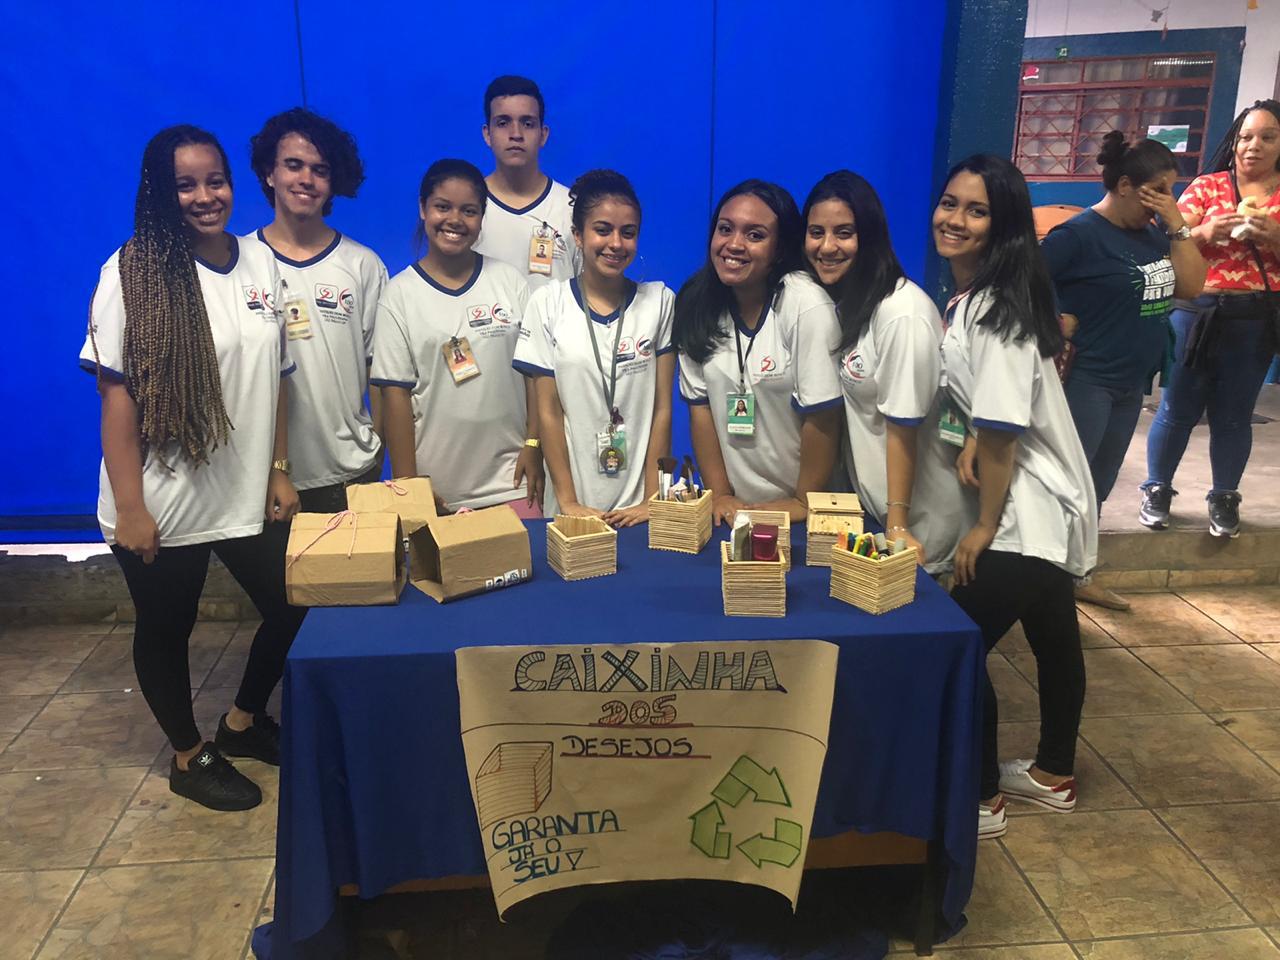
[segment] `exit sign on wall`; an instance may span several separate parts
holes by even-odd
[[[1060,60],[1066,60],[1069,56],[1069,51],[1067,46],[1061,46],[1056,48],[1056,57]]]

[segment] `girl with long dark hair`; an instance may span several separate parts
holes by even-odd
[[[892,246],[884,210],[874,188],[861,176],[844,169],[827,175],[811,191],[801,212],[805,222],[804,252],[808,269],[834,299],[841,328],[840,347],[834,358],[843,392],[847,438],[846,467],[862,504],[893,539],[904,538],[917,549],[921,561],[931,573],[947,572],[958,540],[973,522],[966,502],[953,497],[955,449],[920,440],[937,430],[942,323],[933,301],[904,274]],[[957,510],[938,509],[943,503],[962,506]]]
[[[1114,130],[1106,135],[1098,159],[1106,194],[1100,202],[1050,231],[1041,246],[1062,310],[1079,320],[1073,336],[1074,357],[1064,385],[1069,406],[1090,467],[1099,509],[1113,487],[1135,429],[1146,390],[1163,363],[1168,343],[1167,318],[1173,297],[1195,297],[1203,286],[1205,266],[1171,192],[1178,171],[1175,156],[1164,144],[1148,139],[1129,146],[1123,133]],[[1130,603],[1104,587],[1093,583],[1077,586],[1076,598],[1115,609],[1128,609]]]
[[[750,179],[727,191],[712,215],[707,262],[681,287],[675,306],[675,340],[680,353],[680,392],[689,405],[692,440],[705,485],[713,492],[714,522],[732,522],[739,508],[786,510],[794,521],[806,518],[806,493],[826,487],[834,467],[839,443],[841,391],[832,358],[840,343],[840,329],[830,297],[804,272],[801,252],[803,221],[792,197],[782,186]]]
[[[552,493],[548,498],[564,514],[602,517],[613,526],[629,526],[648,520],[648,500],[658,489],[658,460],[670,453],[671,397],[675,360],[671,337],[674,296],[661,281],[634,283],[625,273],[637,254],[641,223],[640,203],[628,179],[613,170],[586,171],[570,188],[573,239],[581,255],[582,271],[572,279],[553,281],[537,291],[531,300],[514,366],[534,379]]]
[[[1274,354],[1280,349],[1280,101],[1260,100],[1239,115],[1202,173],[1182,194],[1177,205],[1209,267],[1201,296],[1176,302],[1171,318],[1177,359],[1147,441],[1148,473],[1138,518],[1152,530],[1168,527],[1174,477],[1194,425],[1208,411],[1212,487],[1206,497],[1211,535],[1235,538],[1239,531],[1239,487],[1252,447],[1252,412]]]
[[[186,125],[163,129],[145,147],[132,237],[102,266],[80,364],[95,374],[102,398],[102,462],[97,518],[121,568],[137,611],[132,652],[141,691],[175,751],[168,776],[172,792],[219,811],[248,809],[261,802],[261,790],[224,758],[231,755],[279,764],[279,727],[264,711],[306,610],[287,604],[283,579],[289,519],[298,509],[298,497],[288,478],[286,376],[291,372],[282,317],[278,316],[279,278],[271,249],[252,237],[238,239],[226,231],[233,198],[227,155],[211,133]],[[249,595],[262,617],[234,703],[220,720],[214,742],[204,740],[192,715],[188,646],[211,553],[216,553]]]
[[[543,470],[532,385],[511,369],[530,292],[523,276],[513,265],[475,253],[487,197],[482,172],[465,159],[441,159],[429,166],[420,183],[418,237],[427,243],[427,254],[390,279],[379,301],[370,381],[382,391],[384,436],[394,477],[431,476],[435,495],[452,508],[480,508],[507,503],[522,517],[541,516]]]
[[[1086,682],[1072,581],[1094,568],[1097,549],[1097,509],[1088,467],[1053,362],[1063,343],[1049,275],[1037,244],[1029,195],[1022,175],[1007,159],[980,154],[960,162],[950,173],[933,215],[933,234],[938,254],[949,261],[957,292],[946,312],[942,350],[946,405],[934,442],[960,442],[957,472],[963,484],[977,489],[979,517],[955,550],[953,598],[981,629],[988,651],[1018,621],[1037,660],[1042,733],[1036,759],[999,763],[997,749],[998,710],[993,686],[986,679],[979,837],[996,837],[1006,832],[1005,797],[1014,797],[1065,813],[1075,807],[1074,754]]]

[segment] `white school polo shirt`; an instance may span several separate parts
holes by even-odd
[[[388,278],[384,264],[372,250],[336,232],[331,245],[305,262],[293,260],[274,252],[282,282],[281,311],[286,313],[294,297],[300,297],[308,315],[307,336],[296,337],[289,331],[289,353],[298,368],[289,380],[289,450],[294,488],[305,490],[346,482],[367,472],[380,458],[380,446],[365,399],[378,299]],[[253,236],[267,244],[261,229]]]
[[[840,342],[840,329],[832,301],[818,284],[805,273],[797,271],[784,276],[782,288],[754,332],[726,312],[719,322],[729,336],[718,341],[711,357],[703,365],[682,354],[680,358],[680,388],[683,399],[692,404],[709,404],[730,482],[737,497],[750,504],[794,497],[800,464],[801,428],[805,414],[842,404],[842,393],[834,358]],[[727,434],[727,395],[738,392],[739,370],[735,331],[741,339],[747,387],[755,396],[755,427],[753,436]]]
[[[233,428],[228,442],[210,451],[208,463],[196,467],[172,449],[149,452],[143,467],[143,500],[159,529],[161,547],[186,545],[253,535],[262,531],[274,442],[276,409],[281,378],[294,371],[286,345],[283,320],[274,309],[279,299],[279,278],[272,250],[254,238],[231,238],[231,259],[225,267],[218,268],[196,257],[197,273],[215,345],[224,405]],[[125,313],[121,290],[117,250],[102,268],[91,306],[90,327],[80,354],[80,366],[92,373],[99,369],[105,380],[123,382]],[[115,543],[116,507],[104,461],[100,468],[98,519],[106,542]]]
[[[572,210],[567,187],[547,177],[547,184],[541,195],[531,203],[521,208],[510,207],[490,193],[487,198],[481,233],[474,246],[475,252],[510,264],[524,277],[532,292],[554,281],[567,280],[574,276],[577,250],[572,231]],[[538,230],[545,227],[553,232],[551,276],[529,272],[530,241]]]
[[[417,472],[431,477],[434,490],[452,508],[480,508],[526,497],[526,486],[513,487],[516,462],[525,440],[527,410],[524,380],[511,366],[529,291],[522,276],[507,264],[477,255],[474,273],[462,287],[453,290],[436,283],[416,262],[389,281],[379,302],[370,382],[377,385],[405,387],[412,394]],[[455,337],[467,338],[481,374],[456,384],[441,350]]]
[[[1097,558],[1098,512],[1090,471],[1052,359],[1040,356],[1034,338],[1004,340],[976,321],[991,307],[991,297],[979,293],[977,298],[967,295],[957,302],[942,344],[944,374],[950,396],[976,430],[1007,430],[1018,434],[1015,463],[1006,504],[991,549],[1043,558],[1079,578],[1094,568]]]
[[[644,499],[644,467],[647,459],[657,384],[657,357],[670,352],[674,302],[673,292],[659,281],[637,284],[622,314],[622,330],[618,331],[618,311],[603,317],[592,310],[590,323],[586,317],[576,279],[549,284],[531,296],[514,365],[529,376],[553,376],[564,413],[564,425],[572,475],[579,504],[604,511],[638,506]],[[616,477],[600,471],[595,437],[610,423],[604,388],[592,344],[593,338],[607,378],[611,368],[611,353],[618,337],[615,404],[622,416],[626,434],[626,461]],[[553,491],[548,491],[546,513],[551,516],[558,507]]]
[[[864,509],[883,526],[888,515],[887,464],[887,424],[891,422],[917,427],[917,452],[908,528],[925,547],[926,569],[935,574],[949,570],[957,543],[976,521],[973,498],[958,499],[959,482],[954,471],[957,448],[928,441],[938,431],[938,396],[941,362],[942,320],[932,300],[915,284],[904,278],[879,304],[855,345],[835,358],[843,390],[848,442],[845,464]]]

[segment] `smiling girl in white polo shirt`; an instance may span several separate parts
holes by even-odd
[[[473,252],[487,202],[483,174],[465,160],[445,159],[433,163],[420,182],[418,234],[427,241],[428,253],[390,280],[379,303],[370,381],[382,390],[384,432],[394,477],[431,476],[435,492],[451,509],[487,507],[508,502],[523,517],[541,516],[543,473],[531,387],[511,366],[528,297],[526,281],[513,266]]]
[[[804,205],[805,232],[804,249],[808,267],[836,302],[842,333],[840,349],[832,360],[838,367],[846,416],[848,473],[863,506],[893,539],[904,538],[916,548],[926,569],[936,574],[948,571],[957,542],[973,522],[972,513],[934,509],[940,501],[953,500],[955,449],[921,440],[937,430],[942,321],[931,299],[905,276],[892,247],[883,207],[871,184],[857,174],[844,170],[827,175],[814,187]]]
[[[1086,575],[1097,562],[1097,510],[1090,470],[1052,360],[1063,344],[1049,273],[1036,240],[1028,190],[1021,173],[1005,158],[976,154],[952,169],[933,215],[933,233],[938,253],[949,261],[958,294],[948,307],[942,349],[947,408],[933,442],[958,441],[963,447],[956,464],[960,480],[978,491],[978,520],[956,547],[954,599],[981,629],[988,651],[1019,621],[1037,661],[1041,718],[1040,744],[1034,760],[997,761],[997,697],[986,678],[979,837],[998,837],[1006,831],[1004,800],[1009,796],[1064,813],[1075,807],[1074,757],[1086,682],[1074,596],[1074,578]],[[961,505],[938,502],[938,510],[960,510]]]
[[[223,754],[279,764],[279,727],[264,711],[306,610],[286,603],[283,577],[289,520],[299,503],[288,477],[286,396],[281,378],[292,371],[278,312],[279,280],[272,251],[254,238],[236,238],[225,231],[233,199],[226,154],[211,133],[179,125],[157,133],[145,149],[132,237],[103,267],[92,301],[88,334],[80,354],[81,365],[96,375],[102,397],[102,461],[98,520],[125,577],[136,611],[134,660],[142,693],[175,750],[168,777],[172,791],[216,810],[245,810],[262,802],[259,788],[224,759]],[[221,719],[214,744],[204,741],[193,717],[187,650],[211,553],[215,553],[246,590],[262,617],[233,707]]]
[[[778,185],[750,179],[726,192],[712,216],[707,262],[681,289],[676,302],[675,340],[680,352],[680,390],[689,407],[692,439],[704,484],[714,492],[714,522],[731,522],[739,508],[788,510],[793,521],[805,519],[807,492],[826,489],[838,452],[842,394],[833,358],[842,338],[832,300],[802,268],[802,219],[791,195]]]
[[[648,519],[647,499],[657,490],[657,460],[670,452],[671,398],[675,361],[671,340],[674,294],[661,282],[634,283],[624,275],[637,252],[641,215],[639,202],[628,179],[611,170],[592,170],[579,177],[571,187],[573,236],[582,254],[583,270],[577,277],[547,285],[532,295],[514,365],[535,379],[551,491],[548,509],[574,515],[600,516],[615,526],[630,526]]]

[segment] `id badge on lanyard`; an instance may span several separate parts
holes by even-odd
[[[481,374],[468,337],[459,338],[455,336],[441,346],[441,350],[447,366],[455,384],[461,384]]]
[[[305,296],[300,292],[296,292],[289,289],[287,283],[283,285],[285,289],[283,308],[283,314],[285,318],[287,339],[293,341],[311,339],[313,335],[312,331],[309,305]]]
[[[596,434],[596,448],[599,473],[612,477],[619,475],[627,463],[626,424],[619,423]]]
[[[726,395],[726,432],[731,436],[752,437],[755,431],[756,405],[755,398],[747,383],[746,364],[755,342],[755,336],[753,332],[745,353],[742,348],[740,331],[735,317],[734,331],[739,371],[738,391]],[[770,305],[766,301],[755,329],[759,330],[764,321]]]
[[[940,393],[939,402],[939,420],[938,429],[940,439],[949,444],[958,447],[964,446],[967,429],[965,420],[947,390],[943,388]]]
[[[533,230],[530,241],[528,268],[528,273],[546,276],[551,276],[555,245],[555,231],[543,220]]]
[[[726,398],[727,406],[726,430],[728,434],[740,436],[753,436],[755,425],[755,396],[750,392],[729,393]]]
[[[621,342],[626,306],[626,294],[619,305],[615,334],[612,345],[610,373],[606,376],[596,337],[596,331],[586,290],[579,276],[576,281],[589,337],[600,378],[609,420],[604,429],[595,434],[598,471],[605,476],[618,477],[627,466],[626,425],[616,403],[618,351]]]

